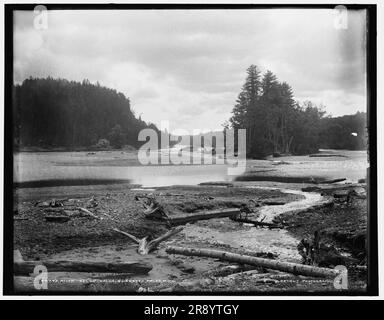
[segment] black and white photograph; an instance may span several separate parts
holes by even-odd
[[[4,243],[9,259],[7,292],[14,295],[49,295],[53,294],[162,296],[187,295],[317,295],[360,296],[377,294],[376,117],[376,6],[359,4],[297,5],[187,5],[7,4],[6,8],[5,79],[5,180],[4,235]],[[226,310],[236,315],[236,306],[228,305]]]

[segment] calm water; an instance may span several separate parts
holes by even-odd
[[[82,152],[33,152],[15,154],[14,161],[14,182],[22,182],[60,180],[93,179],[104,180],[129,180],[133,183],[141,184],[145,187],[173,185],[194,185],[202,182],[213,181],[231,181],[233,176],[227,176],[227,165],[179,165],[157,166],[143,166],[138,163],[136,153],[119,151],[105,152],[101,151],[96,153]],[[332,178],[346,177],[351,181],[355,181],[366,176],[367,160],[366,152],[362,151],[326,151],[322,152],[342,155],[346,157],[313,158],[306,156],[295,156],[279,158],[268,160],[247,160],[248,171],[273,170],[273,175],[294,176],[322,176]],[[279,160],[286,164],[278,164]]]

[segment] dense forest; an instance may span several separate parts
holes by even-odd
[[[320,148],[353,149],[366,149],[366,113],[358,113],[354,115],[332,118],[327,116],[322,106],[317,106],[308,100],[302,103],[295,101],[293,91],[288,83],[279,81],[271,71],[262,74],[257,66],[251,65],[247,70],[247,76],[232,112],[229,122],[223,126],[227,128],[239,129],[243,128],[247,129],[247,156],[257,158],[272,154],[303,154],[315,152]]]
[[[114,90],[95,84],[91,84],[87,79],[81,83],[67,80],[50,78],[40,79],[28,78],[20,85],[14,86],[14,133],[16,146],[22,147],[35,146],[48,148],[63,147],[71,150],[81,147],[109,148],[108,147],[120,148],[125,145],[139,146],[137,137],[140,130],[149,126],[158,131],[154,124],[149,124],[135,117],[128,98]]]

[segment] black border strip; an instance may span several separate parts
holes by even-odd
[[[369,167],[367,171],[367,185],[369,186],[368,193],[368,223],[367,227],[368,231],[367,243],[368,249],[368,276],[367,291],[378,294],[379,281],[378,268],[378,242],[377,187],[377,48],[376,44],[377,36],[377,13],[376,6],[372,6],[367,12],[367,28],[368,32],[367,37],[367,121],[368,137]]]
[[[5,87],[4,98],[5,98],[4,105],[4,168],[3,172],[4,182],[3,197],[4,201],[3,214],[3,219],[4,223],[3,228],[3,278],[3,294],[13,292],[13,227],[14,229],[13,220],[13,108],[12,104],[13,68],[13,10],[10,6],[4,5],[5,22],[4,35],[5,40],[4,65],[4,83]]]
[[[374,296],[378,295],[378,252],[377,197],[377,128],[376,124],[377,98],[377,51],[376,47],[377,33],[377,5],[345,4],[349,10],[367,9],[367,15],[367,88],[368,98],[367,107],[369,142],[369,159],[370,167],[367,173],[369,187],[368,192],[369,196],[368,205],[369,218],[368,225],[368,284],[366,293],[356,292],[321,292],[317,293],[297,292],[270,292],[266,293],[252,292],[193,293],[195,292],[176,293],[180,296],[209,295],[222,295],[263,296],[267,295],[286,296],[351,296],[362,295]],[[15,293],[13,286],[13,159],[13,117],[12,113],[13,57],[13,10],[34,10],[35,4],[4,4],[5,24],[4,32],[5,40],[5,48],[4,81],[5,85],[4,132],[4,223],[3,231],[4,237],[3,294],[8,295],[17,295],[21,293]],[[196,10],[229,9],[233,10],[246,9],[298,8],[303,9],[323,8],[333,9],[338,4],[207,4],[46,4],[47,10],[119,10],[123,9],[136,10],[179,10],[183,9],[190,10]],[[95,293],[77,292],[51,292],[47,295],[137,295],[136,293],[108,292]],[[166,293],[146,293],[147,298],[154,295],[170,295]],[[24,294],[43,295],[47,294],[34,291]]]

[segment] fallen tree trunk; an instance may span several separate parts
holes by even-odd
[[[337,154],[310,154],[309,157],[341,157],[345,158],[348,156]]]
[[[230,219],[237,222],[252,224],[259,227],[267,227],[270,229],[275,229],[280,228],[280,229],[284,228],[283,226],[276,223],[271,223],[259,221],[251,220],[251,219],[236,217],[234,217]]]
[[[206,220],[214,218],[234,217],[242,212],[239,208],[231,208],[229,209],[217,210],[213,211],[205,212],[192,215],[185,215],[172,218],[169,218],[168,221],[173,225],[185,224],[187,223],[196,221],[201,220]]]
[[[102,218],[93,213],[92,212],[85,208],[80,207],[77,209],[81,212],[86,214],[87,215],[99,220],[102,220]]]
[[[330,184],[344,181],[347,179],[345,178],[339,178],[337,179],[327,180],[319,182],[317,183],[322,184]]]
[[[365,187],[360,184],[345,184],[341,185],[337,185],[325,187],[313,186],[305,187],[301,189],[302,191],[309,192],[317,192],[315,191],[322,192],[330,192],[340,190],[348,190],[360,187],[364,188]]]
[[[111,228],[111,230],[112,230],[119,233],[124,235],[128,237],[133,241],[137,243],[141,242],[140,241],[140,239],[136,237],[135,236],[123,231],[116,228]]]
[[[235,262],[245,264],[277,270],[290,273],[297,275],[301,275],[319,277],[336,277],[339,273],[337,270],[298,264],[294,263],[284,262],[269,259],[261,258],[222,251],[207,249],[200,249],[180,247],[175,247],[171,246],[166,249],[166,252],[172,254],[178,254],[192,256],[208,257],[218,259],[225,261]]]
[[[28,275],[34,272],[34,268],[38,265],[42,265],[46,267],[49,272],[79,272],[98,273],[96,272],[105,273],[123,273],[142,274],[146,274],[152,269],[152,265],[147,262],[134,262],[116,263],[88,261],[65,261],[48,260],[44,261],[14,261],[14,275]]]
[[[146,255],[157,248],[159,244],[167,239],[183,230],[183,228],[182,227],[178,227],[168,231],[168,232],[161,236],[157,238],[150,241],[148,241],[148,237],[143,237],[145,238],[140,239],[126,232],[120,230],[116,228],[112,228],[112,230],[128,237],[132,240],[138,244],[138,253],[142,255]]]

